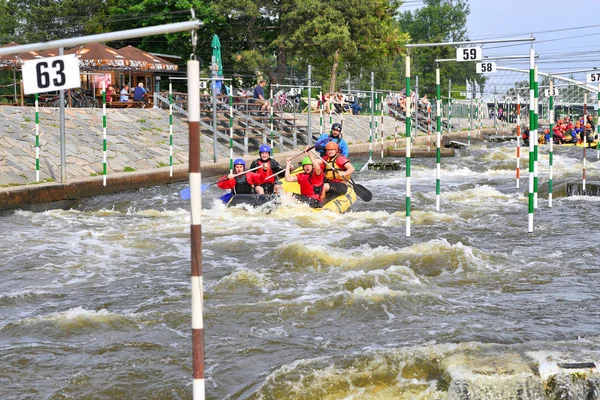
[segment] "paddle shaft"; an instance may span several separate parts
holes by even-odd
[[[301,155],[306,153],[306,151],[308,151],[312,150],[315,146],[311,146],[311,147],[300,153],[292,157],[290,160],[292,160],[300,156]],[[265,180],[278,175],[285,171],[285,169],[282,170],[269,176],[265,178]]]

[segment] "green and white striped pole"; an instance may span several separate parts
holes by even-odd
[[[529,233],[533,232],[534,200],[534,142],[537,142],[537,133],[535,129],[535,118],[534,114],[535,104],[535,86],[534,82],[535,78],[534,65],[534,50],[532,46],[530,49],[530,68],[529,72],[530,76],[529,89],[529,124],[530,128],[529,143],[529,170],[528,205],[528,231]]]
[[[40,182],[40,152],[39,129],[39,113],[38,92],[35,95],[35,134],[36,138],[35,142],[36,156],[36,182]]]
[[[373,115],[374,117],[374,134],[375,132],[374,139],[374,147],[376,148],[379,137],[379,125],[377,117],[377,113],[379,108],[379,104],[378,93],[374,93],[374,102],[375,100],[374,107]]]
[[[381,97],[381,101],[380,105],[381,111],[381,127],[380,125],[381,133],[381,157],[383,160],[384,156],[384,127],[383,129],[384,123],[384,95],[382,92]]]
[[[106,186],[107,164],[107,141],[106,128],[107,124],[106,105],[106,97],[105,80],[102,83],[102,91],[103,113],[103,186]]]
[[[372,158],[373,150],[372,152],[373,137],[374,123],[373,125],[374,113],[374,73],[372,70],[371,75],[371,85],[370,108],[370,114],[369,125],[370,129],[369,144],[369,159],[366,165],[372,164]],[[363,169],[367,169],[364,166]]]
[[[397,148],[397,142],[398,124],[398,118],[394,118],[394,148]]]
[[[436,136],[436,210],[439,211],[440,210],[441,178],[441,98],[440,75],[439,64],[436,68]]]
[[[332,132],[333,116],[333,100],[330,92],[329,103],[329,133],[331,136]]]
[[[170,81],[169,86],[169,157],[170,173],[170,177],[174,176],[173,175],[173,103],[172,88],[172,84]]]
[[[320,131],[319,135],[320,137],[323,133],[323,128],[324,130],[323,123],[323,111],[324,107],[323,96],[321,89],[319,92],[319,106],[320,104],[319,111],[319,121]]]
[[[230,174],[233,174],[233,129],[234,119],[233,96],[233,87],[231,84],[230,89],[229,100],[230,110],[229,117],[230,115],[229,122],[230,133],[229,144],[229,158],[230,170]]]
[[[538,88],[538,67],[536,63],[534,66],[534,111],[535,133],[532,137],[533,137],[534,147],[534,208],[537,209],[538,207],[538,189],[539,185],[538,172],[538,157],[539,153],[538,138],[538,109],[539,105]]]
[[[553,92],[553,82],[550,78],[549,87],[548,116],[549,122],[549,132],[550,136],[549,145],[549,165],[548,202],[548,207],[552,209],[553,191],[553,139],[554,115]]]
[[[497,137],[498,133],[498,118],[497,120],[498,112],[498,103],[496,97],[494,100],[494,105],[495,115],[494,120],[495,134]]]
[[[406,163],[405,161],[406,174],[406,237],[410,237],[411,233],[410,229],[411,225],[410,213],[411,209],[411,190],[410,167],[411,144],[412,140],[411,133],[411,102],[410,79],[410,51],[408,49],[405,62],[406,68],[405,80],[406,84]]]
[[[449,79],[448,90],[448,131],[449,135],[452,131],[451,121],[452,115],[452,93],[451,89],[452,87],[452,83],[451,79]]]

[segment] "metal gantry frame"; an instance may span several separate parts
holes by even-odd
[[[468,45],[517,42],[532,42],[536,39],[533,36],[526,38],[495,39],[476,41],[465,41],[437,43],[406,44],[407,52],[405,59],[406,75],[405,77],[407,97],[406,106],[406,204],[406,236],[410,238],[411,220],[410,216],[411,206],[411,197],[410,152],[412,143],[411,136],[411,101],[409,96],[410,90],[411,68],[410,61],[412,48]],[[436,158],[441,158],[440,137],[441,133],[436,134]],[[438,89],[437,102],[437,108],[440,109],[440,94]],[[436,72],[436,86],[439,86],[439,69]],[[532,64],[534,55],[532,46],[530,54],[531,62]],[[441,129],[441,122],[437,122],[439,123],[438,133]],[[441,117],[438,110],[438,121]],[[439,182],[436,181],[436,187]],[[531,179],[533,184],[533,177]]]

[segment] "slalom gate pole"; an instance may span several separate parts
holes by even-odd
[[[549,166],[548,199],[548,207],[552,209],[553,193],[553,138],[554,116],[553,93],[553,82],[550,78],[549,87],[548,117],[549,121],[549,132],[550,136],[549,145]]]
[[[273,109],[273,92],[272,85],[270,85],[270,146],[272,150],[274,143],[273,114],[274,110]]]
[[[582,187],[584,194],[586,190],[586,166],[587,158],[586,160],[587,140],[587,131],[586,127],[587,123],[587,93],[588,92],[584,93],[583,108],[583,122],[582,126],[583,130],[583,166],[582,176],[583,178],[582,183]]]
[[[169,157],[170,173],[170,177],[174,176],[173,175],[173,101],[172,88],[172,84],[173,83],[169,82]]]
[[[204,355],[203,297],[202,253],[201,202],[201,151],[200,128],[199,63],[196,59],[187,61],[188,81],[189,166],[191,226],[191,284],[192,338],[193,384],[193,400],[203,400],[205,396]]]
[[[539,170],[538,158],[539,158],[538,132],[539,106],[538,78],[538,66],[536,63],[534,66],[534,121],[535,125],[534,146],[534,208],[537,210],[538,206]]]
[[[535,88],[534,81],[535,77],[534,68],[534,50],[532,46],[530,49],[530,68],[529,72],[530,76],[529,89],[529,124],[530,128],[529,141],[529,174],[528,197],[528,231],[529,233],[533,232],[534,202],[534,144],[537,140],[537,133],[535,129],[535,118],[534,114],[535,102]]]
[[[520,143],[521,137],[521,112],[520,95],[517,95],[517,106],[516,111],[517,109],[516,124],[517,124],[516,131],[517,138],[516,155],[516,188],[519,189],[520,183],[520,169],[521,147]]]
[[[493,100],[496,102],[494,103],[495,109],[495,115],[494,120],[495,134],[497,137],[498,133],[498,104],[497,99]]]
[[[369,130],[370,134],[369,139],[369,159],[367,164],[372,163],[372,157],[373,153],[372,149],[373,141],[373,134],[374,126],[373,122],[374,116],[374,73],[372,70],[371,75],[371,86],[370,107]]]
[[[394,147],[396,150],[397,146],[397,142],[398,124],[398,118],[396,117],[394,117]]]
[[[406,237],[410,237],[411,220],[410,216],[411,206],[411,176],[410,172],[411,154],[411,146],[412,142],[411,131],[411,103],[410,80],[410,51],[407,51],[405,65],[406,63],[406,72],[405,76],[406,86],[406,161],[405,161],[406,177]]]
[[[427,141],[428,146],[427,150],[430,151],[431,147],[431,126],[432,128],[431,119],[431,107],[432,106],[428,105],[427,110],[427,119],[428,139],[428,143]]]
[[[384,157],[384,128],[383,130],[384,122],[384,95],[382,92],[381,97],[381,102],[380,106],[381,110],[381,159],[385,158]]]
[[[323,123],[323,108],[324,110],[323,95],[321,89],[319,92],[319,121],[320,131],[319,135],[320,137],[323,133],[323,128],[324,130]]]
[[[106,90],[105,86],[106,84],[104,80],[102,83],[102,87],[103,119],[103,186],[106,186],[107,164],[107,142],[106,127],[107,123],[106,108]]]
[[[379,125],[377,116],[377,112],[379,108],[379,97],[378,93],[375,93],[374,98],[375,103],[374,106],[374,113],[373,111],[374,117],[374,126],[375,124],[374,130],[375,134],[374,139],[374,147],[376,152],[377,143],[379,138]]]
[[[439,64],[436,68],[436,97],[437,95],[436,104],[436,171],[436,210],[439,211],[440,209],[441,175],[441,109],[441,99],[440,76]]]
[[[233,85],[231,85],[230,88],[229,103],[230,107],[229,120],[229,131],[230,135],[229,140],[229,154],[230,174],[233,174],[233,129],[234,119],[233,96]]]
[[[36,158],[35,162],[36,168],[36,182],[40,182],[40,152],[39,129],[39,113],[38,92],[35,95],[35,148]]]

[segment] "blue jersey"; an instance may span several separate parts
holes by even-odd
[[[348,146],[346,142],[343,138],[334,138],[327,134],[322,134],[318,139],[315,145],[315,148],[321,155],[322,158],[326,155],[326,151],[325,146],[331,141],[337,143],[339,147],[339,153],[346,157],[350,156],[349,155],[349,150]]]

